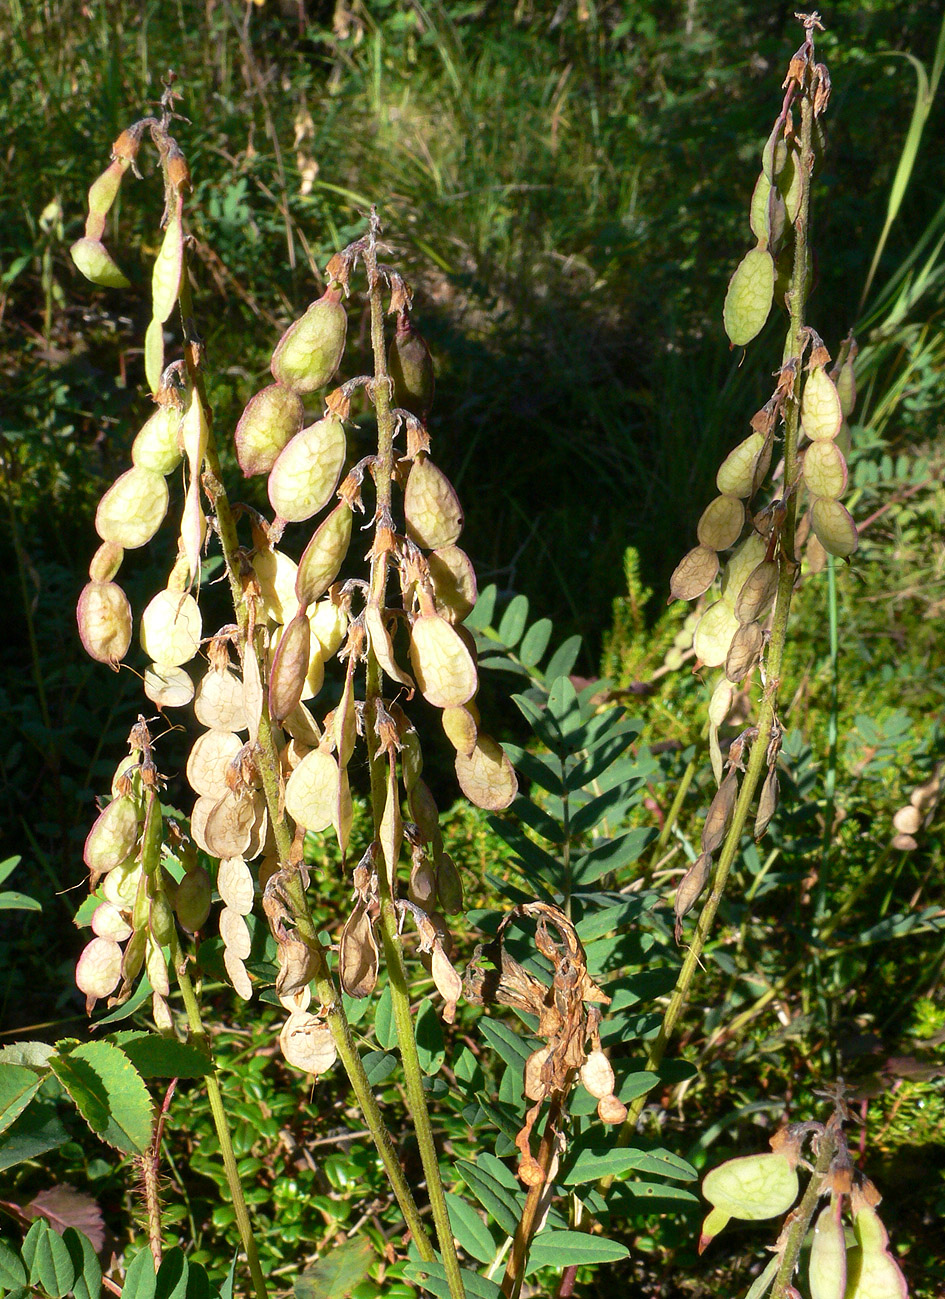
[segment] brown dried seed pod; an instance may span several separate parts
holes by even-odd
[[[219,858],[237,856],[251,857],[255,855],[251,850],[254,828],[261,811],[266,808],[261,792],[251,797],[236,795],[228,791],[216,801],[207,816],[203,831],[205,849],[213,856]]]
[[[314,977],[317,969],[316,954],[307,943],[296,937],[290,937],[279,943],[278,950],[279,972],[277,976],[275,987],[278,996],[283,997],[291,996],[305,988]]]
[[[733,768],[726,776],[716,793],[708,810],[701,838],[702,855],[711,856],[722,843],[736,803],[738,793],[737,772]]]
[[[307,1011],[291,1014],[280,1034],[279,1042],[284,1057],[288,1063],[305,1072],[318,1075],[325,1072],[333,1066],[337,1058],[337,1052],[329,1027]]]
[[[737,541],[741,533],[745,519],[745,508],[742,500],[735,495],[723,494],[713,500],[704,510],[697,527],[697,534],[700,544],[715,551],[726,550]]]
[[[676,567],[670,579],[670,594],[673,599],[690,601],[697,598],[707,590],[714,580],[719,570],[719,560],[716,551],[700,544],[688,552]]]
[[[498,743],[488,735],[480,731],[472,755],[456,754],[455,769],[459,784],[467,798],[478,807],[494,811],[502,810],[511,804],[518,790],[517,779],[511,763]]]
[[[335,580],[346,555],[350,542],[352,523],[352,510],[345,502],[340,502],[319,526],[306,547],[299,562],[296,578],[295,593],[300,604],[306,606],[313,605],[328,589]]]
[[[597,1113],[601,1122],[608,1124],[619,1124],[625,1121],[628,1113],[627,1108],[615,1095],[609,1095],[598,1100]]]
[[[703,852],[689,868],[678,886],[674,905],[678,939],[679,924],[695,904],[703,891],[710,875],[712,864],[711,854]]]
[[[808,374],[802,393],[800,418],[804,431],[812,441],[834,439],[838,434],[843,417],[839,394],[835,385],[823,367],[815,366]]]
[[[408,537],[421,547],[427,549],[440,549],[454,544],[462,531],[463,515],[457,494],[446,477],[424,452],[413,461],[403,497]]]
[[[304,610],[300,610],[286,627],[273,657],[268,689],[270,715],[279,724],[299,705],[306,687],[306,679],[310,668],[311,630],[309,621]],[[323,663],[319,654],[318,664]]]
[[[918,845],[917,841],[912,835],[900,833],[893,837],[891,844],[893,848],[899,851],[913,851],[917,849]]]
[[[542,1077],[545,1065],[552,1053],[552,1047],[547,1045],[534,1051],[527,1059],[524,1070],[523,1088],[524,1096],[531,1101],[540,1101],[548,1094],[549,1087],[546,1081]]]
[[[451,856],[444,852],[437,858],[436,871],[436,891],[440,908],[448,915],[454,915],[462,912],[464,903],[462,878]]]
[[[802,471],[804,481],[812,496],[836,499],[842,496],[847,486],[848,474],[846,461],[843,453],[835,441],[823,440],[810,443],[803,454]]]
[[[436,876],[434,867],[422,856],[412,868],[408,886],[408,896],[410,901],[423,908],[428,910],[435,904],[436,896]]]
[[[269,472],[283,447],[301,430],[304,414],[302,403],[298,395],[282,384],[276,383],[263,389],[252,397],[242,413],[236,428],[235,437],[238,461],[245,477]]]
[[[321,510],[331,498],[337,485],[346,455],[346,440],[342,423],[336,416],[329,416],[299,431],[279,453],[272,466],[268,483],[269,499],[277,515],[291,522],[303,521]]]
[[[732,640],[739,625],[734,613],[725,601],[720,600],[708,607],[703,614],[696,629],[693,639],[693,646],[696,656],[705,666],[713,667],[721,666],[726,660]]]
[[[435,614],[422,614],[413,621],[410,634],[410,658],[418,686],[429,703],[441,708],[462,705],[472,698],[478,688],[478,678],[474,661],[458,632],[449,622]]]
[[[347,322],[341,290],[330,287],[322,297],[310,305],[304,315],[286,330],[273,353],[270,367],[274,379],[297,393],[304,394],[327,385],[336,373],[344,351]]]
[[[604,1053],[600,1050],[595,1049],[590,1052],[580,1070],[580,1081],[588,1092],[598,1100],[613,1093],[615,1085],[615,1078],[610,1062]]]
[[[148,469],[133,467],[119,477],[100,500],[96,513],[95,522],[96,531],[103,540],[113,542],[128,550],[142,547],[155,535],[166,514],[169,500],[167,484],[163,476]]]
[[[465,552],[457,546],[448,546],[433,551],[427,556],[430,576],[434,589],[434,596],[437,612],[452,622],[460,622],[470,613],[476,602],[478,591],[476,577],[472,564]]]
[[[858,537],[856,526],[848,510],[838,501],[818,497],[813,503],[811,509],[812,528],[817,538],[827,553],[842,559],[847,558],[857,551]]]
[[[737,596],[734,605],[734,613],[739,622],[744,624],[756,621],[769,609],[777,594],[779,575],[778,564],[774,561],[763,560],[750,573]]]
[[[764,836],[777,808],[779,789],[777,769],[773,767],[768,771],[760,793],[754,826],[753,835],[757,842]]]
[[[373,925],[364,903],[359,903],[344,926],[339,947],[339,972],[343,989],[350,996],[360,998],[368,996],[373,992],[377,979],[379,963],[378,945],[373,930]]]
[[[446,954],[442,942],[438,941],[434,945],[431,955],[431,974],[438,992],[444,998],[443,1017],[446,1023],[452,1023],[455,1018],[456,1005],[463,989],[462,979]]]
[[[83,647],[93,659],[116,668],[129,648],[133,626],[130,604],[121,588],[114,582],[92,581],[84,587],[77,604],[77,624]]]
[[[748,622],[741,625],[734,635],[725,664],[725,677],[732,683],[740,683],[759,660],[764,644],[764,634],[758,622]]]
[[[767,320],[773,300],[775,271],[773,258],[766,248],[757,247],[747,253],[733,274],[728,287],[723,308],[723,324],[733,346],[744,346],[758,334]]]
[[[409,411],[424,421],[432,405],[434,390],[434,375],[433,364],[429,349],[421,334],[414,327],[407,313],[398,314],[396,333],[390,345],[388,356],[388,370],[394,386],[394,406]]]

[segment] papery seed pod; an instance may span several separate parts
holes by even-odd
[[[467,757],[471,755],[476,743],[478,732],[477,719],[468,707],[450,707],[444,709],[441,718],[444,732],[455,750]]]
[[[167,512],[168,500],[168,488],[163,476],[148,469],[133,467],[119,477],[100,500],[96,513],[95,522],[96,531],[103,540],[116,543],[127,550],[143,547],[156,533]]]
[[[357,735],[353,662],[350,658],[340,700],[333,713],[331,728],[326,717],[326,733],[330,730],[333,738],[339,766],[343,770],[350,761],[355,747]]]
[[[210,878],[205,870],[199,866],[185,874],[179,883],[174,900],[174,909],[180,924],[189,933],[194,933],[201,929],[209,916],[212,896]]]
[[[116,988],[121,977],[123,955],[121,947],[112,939],[96,937],[83,949],[76,967],[75,980],[78,990],[86,995],[87,1014],[91,1012],[96,1000],[109,996]]]
[[[439,906],[448,916],[462,913],[464,904],[462,878],[451,856],[444,852],[438,858],[436,864],[436,890]]]
[[[378,838],[387,872],[388,879],[394,880],[403,839],[403,827],[398,788],[394,765],[390,765],[386,799],[378,830]]]
[[[311,304],[303,315],[286,330],[273,352],[270,368],[274,379],[299,394],[309,393],[328,384],[336,373],[343,354],[346,336],[347,318],[340,291],[330,287],[321,298]]]
[[[102,287],[117,288],[130,288],[130,282],[99,239],[83,237],[70,246],[70,255],[78,270],[92,283]]]
[[[331,754],[323,750],[314,750],[305,757],[286,782],[285,799],[286,809],[297,823],[312,831],[321,832],[331,825],[338,796],[340,772],[337,762]]]
[[[424,857],[420,857],[412,868],[408,885],[408,897],[410,901],[426,910],[432,909],[436,902],[436,874],[434,868]]]
[[[480,731],[472,754],[468,756],[458,753],[455,762],[455,769],[458,782],[465,795],[475,805],[486,810],[499,811],[509,806],[518,791],[517,779],[511,763],[497,742],[486,734]]]
[[[764,836],[777,808],[779,792],[779,783],[777,769],[772,766],[767,774],[760,793],[753,832],[753,837],[757,843]]]
[[[94,934],[99,937],[106,938],[119,943],[126,941],[133,931],[121,909],[112,903],[107,901],[99,904],[91,916],[91,927]]]
[[[131,453],[133,464],[137,467],[165,476],[173,472],[181,462],[182,452],[179,437],[181,422],[181,412],[175,405],[165,405],[157,408],[138,433],[132,445]]]
[[[436,941],[431,952],[430,965],[431,974],[438,993],[444,998],[443,1018],[446,1023],[453,1023],[455,1019],[456,1007],[463,990],[462,980],[446,953],[441,941]]]
[[[179,201],[171,210],[161,246],[153,266],[152,275],[152,319],[162,324],[168,319],[178,298],[183,264],[183,231]]]
[[[313,635],[317,638],[322,647],[323,657],[327,660],[335,654],[344,642],[347,635],[348,618],[344,608],[330,597],[318,601],[309,612],[309,617]]]
[[[233,951],[238,958],[244,961],[250,955],[251,947],[251,938],[249,930],[243,915],[225,905],[220,914],[219,921],[220,934],[226,948]]]
[[[280,996],[279,1000],[284,1009],[291,1013],[308,1010],[311,1003],[311,988],[307,983],[305,986],[286,996]]]
[[[335,580],[347,553],[351,538],[352,518],[351,508],[344,502],[340,502],[321,523],[304,550],[298,566],[295,589],[296,597],[301,605],[310,606],[324,594]]]
[[[735,602],[745,582],[754,569],[765,559],[767,547],[764,538],[752,531],[735,550],[723,569],[721,585],[721,599],[734,610]]]
[[[734,695],[732,685],[722,677],[715,685],[708,707],[708,717],[711,724],[717,728],[722,726],[731,708]]]
[[[747,253],[731,277],[723,306],[723,323],[732,346],[744,346],[760,332],[767,320],[773,300],[775,271],[773,258],[766,248],[757,247]]]
[[[859,1248],[850,1251],[845,1299],[906,1299],[908,1292],[906,1280],[898,1264],[888,1249],[888,1234],[877,1213],[860,1188],[854,1186],[851,1202],[854,1220],[854,1231]]]
[[[836,387],[822,366],[816,366],[810,370],[805,382],[802,395],[800,416],[804,431],[812,441],[834,439],[840,430],[842,415],[840,400]]]
[[[727,549],[737,541],[744,525],[745,517],[745,508],[742,500],[735,495],[722,494],[713,500],[702,513],[697,528],[697,534],[700,545],[718,551]]]
[[[813,496],[836,499],[842,496],[847,486],[848,474],[845,457],[836,442],[827,440],[811,442],[803,454],[802,471],[804,482]]]
[[[429,703],[441,708],[462,705],[472,698],[478,688],[478,678],[474,661],[459,634],[449,622],[435,614],[422,614],[413,621],[410,633],[410,659],[418,686]]]
[[[611,1125],[624,1123],[628,1113],[627,1106],[612,1094],[599,1099],[597,1107],[597,1113],[601,1122]]]
[[[246,719],[243,708],[243,684],[239,676],[229,668],[218,669],[211,667],[196,687],[194,699],[194,713],[198,722],[211,729],[223,731],[240,731],[246,729]]]
[[[677,942],[679,938],[679,927],[682,920],[697,902],[703,891],[711,873],[712,861],[711,855],[703,852],[689,868],[678,885],[674,905],[677,930]]]
[[[717,486],[721,494],[742,498],[749,498],[755,489],[759,476],[759,471],[766,451],[767,441],[764,435],[758,432],[753,432],[733,449],[724,460],[717,473],[716,480]]]
[[[732,1217],[752,1221],[762,1220],[780,1215],[792,1206],[798,1194],[798,1180],[795,1161],[782,1151],[747,1156],[727,1161],[709,1172],[703,1182],[702,1193],[715,1207],[705,1220],[699,1244],[699,1253]]]
[[[842,1196],[832,1196],[830,1203],[823,1208],[815,1221],[809,1259],[808,1279],[811,1299],[844,1299],[846,1288],[846,1249],[843,1226],[841,1220]]]
[[[352,828],[354,811],[348,775],[346,770],[340,770],[337,794],[332,815],[332,824],[343,859],[345,858]]]
[[[175,931],[174,915],[170,901],[162,891],[154,894],[150,899],[148,927],[151,935],[156,943],[160,946],[164,946],[170,943]]]
[[[423,841],[434,846],[435,852],[442,851],[442,838],[439,827],[439,816],[437,806],[427,785],[422,779],[417,778],[412,786],[408,788],[408,801],[411,818],[418,828]]]
[[[280,967],[275,986],[277,994],[281,997],[291,996],[308,985],[315,976],[317,968],[316,954],[308,943],[297,937],[289,937],[278,944],[278,959]]]
[[[83,859],[92,874],[96,877],[110,871],[124,862],[132,852],[137,842],[139,825],[136,802],[128,797],[119,797],[108,804],[98,816],[87,836],[83,852]]]
[[[223,955],[224,966],[231,984],[239,996],[246,1001],[250,1000],[252,996],[252,985],[243,961],[228,949],[224,948]]]
[[[475,605],[478,594],[475,572],[471,562],[465,552],[457,546],[453,545],[434,550],[427,557],[430,577],[433,584],[436,611],[453,623],[463,621]]]
[[[734,614],[740,623],[745,624],[758,620],[769,609],[777,594],[779,575],[778,565],[775,561],[763,560],[749,574],[737,596],[734,605]]]
[[[256,552],[253,558],[253,568],[259,583],[263,603],[262,607],[267,619],[279,625],[286,625],[298,610],[299,602],[296,597],[296,586],[298,570],[296,563],[282,551],[272,549],[263,538],[258,538]]]
[[[160,994],[152,991],[152,1016],[157,1032],[165,1036],[171,1036],[174,1032],[174,1020],[166,999]]]
[[[697,598],[707,590],[714,580],[719,570],[719,560],[716,551],[700,544],[688,552],[679,563],[670,578],[670,594],[673,599],[690,601]]]
[[[432,358],[426,343],[421,334],[414,327],[407,313],[398,314],[396,333],[390,345],[388,356],[388,370],[394,386],[394,406],[410,412],[424,421],[432,405],[434,390],[434,374]]]
[[[463,515],[457,494],[447,478],[425,453],[421,453],[414,461],[409,474],[404,495],[404,510],[409,538],[424,549],[442,549],[455,543],[462,531]]]
[[[371,919],[364,903],[359,903],[345,924],[339,946],[339,974],[343,990],[350,996],[361,998],[368,996],[373,992],[377,979],[379,964],[379,953]]]
[[[613,1093],[615,1086],[615,1077],[609,1060],[601,1050],[595,1049],[589,1053],[579,1072],[580,1081],[588,1092],[596,1099],[600,1099]]]
[[[240,417],[235,433],[237,457],[245,477],[270,471],[282,449],[301,430],[304,416],[302,403],[298,395],[282,384],[276,383],[265,388],[251,398]]]
[[[759,622],[749,622],[741,624],[733,637],[725,663],[725,677],[732,683],[740,683],[760,659],[764,644],[764,634]]]
[[[160,708],[174,708],[185,707],[194,698],[194,684],[187,672],[181,667],[168,667],[152,663],[143,673],[143,686],[145,695]]]
[[[170,986],[167,968],[167,963],[160,947],[153,940],[147,939],[145,953],[145,971],[152,988],[159,995],[166,997],[170,994]]]
[[[88,191],[88,214],[85,233],[88,238],[99,239],[105,228],[105,219],[113,204],[128,166],[130,159],[112,157],[112,162],[93,182]],[[126,137],[131,133],[125,132]]]
[[[124,548],[114,542],[103,541],[94,554],[89,566],[89,576],[92,582],[103,583],[110,583],[118,572],[124,557]]]
[[[333,496],[345,461],[346,441],[342,421],[330,415],[303,429],[292,438],[279,453],[272,466],[268,483],[269,499],[277,515],[291,522],[298,522],[309,518],[323,508]]]
[[[321,742],[322,736],[317,723],[303,702],[285,719],[282,725],[283,729],[300,748],[295,751],[300,763],[309,751],[318,747]],[[291,769],[294,770],[298,763],[294,763]]]
[[[197,653],[202,632],[202,617],[196,600],[189,594],[164,589],[153,597],[142,615],[140,633],[142,647],[152,661],[167,667],[177,667],[189,662]]]
[[[113,582],[92,581],[84,587],[77,604],[77,623],[83,647],[94,660],[117,667],[129,648],[132,631],[132,613],[127,598],[121,588]]]
[[[738,628],[739,624],[732,609],[724,601],[720,600],[709,606],[704,612],[696,629],[693,639],[693,648],[697,657],[705,666],[713,667],[721,666],[725,662],[734,636]]]
[[[703,855],[711,855],[722,843],[734,809],[738,794],[737,771],[733,768],[726,776],[716,793],[708,810],[702,832],[701,843]]]
[[[100,891],[104,899],[124,911],[128,911],[134,903],[142,873],[140,864],[137,860],[130,858],[110,871],[106,875]]]
[[[278,724],[300,704],[310,666],[311,632],[309,621],[304,610],[300,610],[285,629],[273,658],[268,687],[269,713]]]
[[[217,875],[217,888],[225,905],[241,915],[248,915],[253,909],[254,889],[252,875],[244,860],[239,857],[221,859]]]
[[[918,848],[918,843],[914,836],[907,834],[900,833],[895,835],[891,841],[891,847],[897,851],[909,852],[914,851]]]
[[[922,828],[922,814],[919,809],[910,803],[898,809],[893,818],[893,825],[898,832],[909,835],[915,835]]]
[[[839,501],[822,498],[813,501],[811,509],[812,528],[818,540],[826,552],[838,558],[845,559],[854,554],[858,546],[858,536],[856,526],[850,514]]]
[[[204,849],[212,856],[219,858],[235,856],[254,857],[260,849],[259,839],[264,835],[266,811],[265,800],[260,790],[250,797],[237,795],[228,792],[218,799],[208,815],[203,828]]]
[[[280,1034],[279,1042],[284,1057],[288,1063],[305,1072],[318,1075],[325,1072],[333,1066],[337,1058],[337,1052],[329,1027],[308,1012],[294,1012],[288,1019]]]
[[[523,1094],[528,1100],[537,1101],[544,1099],[550,1089],[548,1083],[543,1077],[546,1063],[552,1055],[552,1047],[547,1045],[532,1052],[526,1061],[524,1068],[523,1085]]]
[[[392,642],[385,621],[384,614],[375,606],[369,605],[364,614],[365,626],[373,652],[385,674],[391,679],[397,681],[412,691],[414,687],[413,680],[397,663],[394,657]]]
[[[857,390],[853,362],[849,355],[839,370],[836,380],[836,386],[842,413],[845,419],[849,419],[855,407]],[[853,351],[857,349],[853,342]]]

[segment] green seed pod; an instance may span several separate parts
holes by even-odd
[[[707,667],[718,667],[725,663],[734,636],[739,625],[734,613],[725,601],[721,600],[709,606],[702,615],[693,638],[693,647],[698,660]]]
[[[716,1206],[705,1222],[699,1244],[699,1253],[732,1217],[748,1221],[757,1221],[777,1216],[790,1208],[798,1195],[798,1180],[795,1161],[784,1150],[729,1160],[709,1172],[703,1181],[702,1194]]]
[[[769,200],[772,188],[772,183],[763,171],[759,176],[754,188],[750,202],[749,217],[749,222],[751,230],[760,243],[767,243],[769,239]]]
[[[130,605],[122,589],[113,582],[90,581],[83,589],[77,605],[77,624],[83,646],[88,654],[98,662],[106,663],[114,668],[124,657],[130,645],[133,624]]]
[[[93,182],[88,191],[88,214],[85,231],[86,237],[93,240],[99,240],[104,232],[106,218],[116,198],[124,175],[129,163],[127,159],[115,158],[105,170]]]
[[[162,244],[154,263],[152,274],[152,319],[162,324],[168,319],[178,298],[183,264],[183,227],[181,217],[181,204],[179,199],[176,208],[170,215]]]
[[[149,930],[155,942],[160,946],[165,946],[170,942],[174,933],[174,916],[172,908],[164,892],[159,892],[150,899],[149,914]]]
[[[741,682],[760,658],[764,643],[764,634],[760,625],[756,622],[748,622],[742,624],[735,633],[725,663],[725,675],[728,681],[734,683]]]
[[[179,883],[174,900],[174,907],[179,923],[189,933],[194,933],[204,925],[210,913],[212,893],[210,877],[204,869],[199,867],[187,873]]]
[[[843,495],[847,485],[848,475],[845,457],[835,441],[823,440],[810,443],[804,452],[802,470],[803,479],[812,496],[836,499]]]
[[[396,334],[390,345],[388,356],[388,370],[394,386],[394,406],[410,412],[425,421],[432,405],[435,383],[432,359],[426,343],[421,334],[414,327],[405,311],[398,316]]]
[[[129,797],[119,797],[110,802],[96,819],[85,841],[83,859],[94,876],[102,875],[125,862],[135,848],[138,835],[138,819],[135,801]]]
[[[839,395],[835,385],[822,366],[816,366],[809,373],[803,388],[800,416],[804,431],[812,441],[834,439],[839,432],[843,416]]]
[[[442,713],[442,725],[448,739],[457,752],[470,756],[476,744],[478,729],[477,719],[469,707],[446,707]]]
[[[737,597],[747,578],[757,565],[765,559],[767,546],[765,540],[757,533],[751,532],[733,553],[723,570],[721,588],[722,600],[733,609]]]
[[[690,601],[697,598],[707,590],[714,580],[719,570],[719,561],[717,552],[704,545],[699,545],[688,552],[676,567],[670,579],[670,594],[673,599]]]
[[[95,519],[96,530],[103,540],[115,542],[126,550],[140,548],[152,539],[166,515],[169,497],[167,484],[163,476],[148,469],[133,467],[121,475],[106,492],[99,503]]]
[[[328,384],[337,371],[344,351],[347,321],[340,290],[329,288],[322,297],[310,305],[304,315],[286,330],[273,353],[270,367],[274,380],[299,394],[309,393]]]
[[[336,416],[329,416],[300,431],[282,449],[273,463],[268,482],[269,499],[278,516],[292,522],[303,521],[319,511],[328,503],[337,485],[346,455],[346,440],[342,423]]]
[[[784,166],[778,177],[778,189],[783,197],[787,218],[791,225],[795,224],[799,213],[802,196],[802,179],[799,154],[796,149],[790,148]]]
[[[170,667],[182,666],[195,656],[199,647],[202,630],[202,617],[196,600],[188,594],[164,589],[153,598],[142,615],[140,637],[142,646],[152,661]]]
[[[405,487],[404,506],[408,537],[424,549],[439,549],[450,546],[458,539],[463,527],[463,515],[457,494],[444,474],[433,463],[425,453],[420,453],[414,461]]]
[[[852,359],[847,359],[841,367],[836,383],[837,390],[844,418],[848,419],[854,410],[856,399],[856,383]]]
[[[300,704],[310,666],[311,628],[305,611],[301,609],[284,630],[273,658],[269,681],[269,713],[277,723],[281,722]]]
[[[112,581],[119,570],[124,557],[124,549],[118,543],[105,541],[101,544],[90,562],[89,569],[89,577],[94,582],[106,583]]]
[[[474,607],[478,594],[476,576],[471,562],[465,552],[457,546],[451,545],[433,551],[427,556],[430,575],[434,588],[434,597],[437,612],[451,622],[462,622]]]
[[[727,549],[737,541],[744,525],[745,515],[745,508],[741,499],[735,495],[723,494],[713,500],[706,508],[700,518],[697,528],[697,536],[701,545],[719,551]]]
[[[127,288],[131,284],[99,239],[84,237],[73,243],[70,249],[70,255],[77,268],[88,280],[101,287],[118,288]]]
[[[305,756],[286,781],[285,802],[286,809],[298,825],[315,832],[323,831],[331,825],[338,797],[340,774],[338,764],[331,754],[323,750],[314,750]]]
[[[459,872],[449,853],[442,853],[436,863],[436,890],[440,908],[447,916],[462,913],[464,904],[462,880]]]
[[[181,424],[181,411],[172,405],[158,407],[137,434],[131,450],[133,465],[166,476],[176,469],[182,458],[179,436]]]
[[[779,575],[778,566],[775,561],[764,560],[752,570],[735,599],[734,613],[740,623],[745,624],[757,621],[769,609],[777,594]]]
[[[775,274],[774,259],[766,248],[756,247],[745,255],[730,280],[723,307],[723,324],[733,346],[744,346],[760,332],[767,320],[773,300]]]
[[[814,501],[811,510],[812,527],[817,539],[827,553],[845,560],[854,553],[858,546],[858,536],[856,526],[851,515],[841,503],[831,499],[819,498]]]
[[[455,761],[455,768],[457,779],[464,794],[475,805],[486,810],[499,811],[509,806],[518,791],[517,779],[511,763],[497,742],[480,730],[473,753],[467,756],[458,752]]]
[[[160,388],[164,367],[164,326],[162,322],[152,318],[146,330],[144,344],[144,354],[145,374],[147,382],[152,394],[157,394]]]
[[[319,526],[306,547],[299,562],[296,578],[295,593],[300,604],[306,606],[313,605],[329,588],[337,576],[346,555],[350,543],[352,524],[352,510],[345,502],[340,502]]]
[[[283,447],[301,430],[304,413],[301,399],[288,387],[276,382],[255,394],[244,409],[236,428],[235,437],[237,457],[245,477],[270,471]]]
[[[762,158],[763,173],[772,184],[777,179],[786,163],[788,152],[787,145],[784,139],[784,122],[779,118],[775,123],[763,149]]]
[[[721,494],[744,499],[752,495],[766,472],[770,458],[770,447],[764,435],[754,431],[728,454],[717,472],[716,483]]]
[[[845,1299],[907,1299],[908,1289],[904,1275],[888,1249],[888,1235],[874,1207],[867,1203],[859,1189],[855,1187],[851,1201],[854,1218],[854,1230],[859,1248],[849,1251]]]
[[[435,613],[416,617],[410,630],[410,658],[418,686],[428,702],[439,708],[463,705],[475,695],[478,685],[476,667],[471,654],[453,626]]]

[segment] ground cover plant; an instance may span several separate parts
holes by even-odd
[[[923,624],[908,649],[934,671],[898,709],[844,713],[838,683],[845,569],[861,540],[842,496],[870,529],[898,496],[899,545],[923,563],[939,500],[924,460],[876,454],[898,398],[919,396],[889,359],[890,339],[936,274],[937,248],[888,281],[884,330],[863,349],[811,306],[810,202],[831,90],[813,17],[789,67],[750,206],[751,248],[732,275],[723,310],[727,336],[753,368],[761,402],[747,436],[716,466],[717,489],[671,579],[672,595],[698,604],[647,628],[635,560],[608,649],[613,684],[575,677],[581,642],[477,579],[460,542],[464,509],[441,467],[430,354],[381,216],[372,210],[326,260],[326,292],[282,331],[226,446],[188,224],[202,194],[185,160],[172,78],[157,109],[119,135],[71,255],[95,283],[122,288],[125,247],[115,204],[147,147],[156,147],[165,191],[141,350],[155,407],[94,513],[100,544],[78,603],[78,633],[100,667],[139,661],[151,718],[139,716],[84,845],[92,892],[76,919],[92,929],[75,974],[88,1006],[107,999],[102,1033],[15,1045],[3,1053],[5,1160],[18,1185],[5,1210],[30,1230],[3,1249],[4,1287],[50,1294],[96,1292],[101,1283],[95,1208],[79,1195],[25,1195],[41,1170],[66,1169],[142,1214],[140,1234],[123,1213],[107,1288],[188,1293],[443,1294],[589,1293],[621,1276],[647,1294],[734,1284],[720,1263],[712,1281],[695,1255],[730,1218],[759,1221],[793,1209],[806,1153],[812,1178],[765,1261],[745,1238],[742,1291],[823,1294],[903,1294],[904,1277],[863,1174],[886,1144],[894,1168],[913,1135],[934,1148],[942,1127],[933,1051],[939,1035],[935,822],[941,741],[934,721],[910,737],[910,717],[941,697]],[[871,1089],[845,1090],[849,1029],[882,1017],[917,1045],[883,1115],[856,1148],[851,1124]],[[830,646],[814,674],[788,633],[791,608],[819,586],[829,588]],[[723,1132],[767,1112],[772,1125],[789,1112],[771,1147],[742,1125],[739,1157],[719,1164],[702,1185],[713,1208],[700,1235],[696,1178]],[[863,978],[863,947],[895,969],[907,949],[916,971],[905,1025],[896,991],[881,1008]],[[671,1120],[669,1107],[706,1088],[726,1093],[716,1128]],[[478,688],[491,672],[517,684],[518,743],[496,744],[504,690]],[[933,390],[937,339],[911,337],[909,365]],[[697,977],[716,1006],[677,1051]],[[663,715],[625,708],[644,662]],[[136,1170],[131,1178],[76,1139],[84,1123]],[[881,409],[851,438],[857,377]],[[929,1260],[894,1230],[917,1294]],[[933,1219],[940,1196],[930,1178],[921,1210]],[[784,344],[764,325],[786,308]],[[126,552],[157,548],[147,573]],[[835,362],[810,322],[834,333]],[[786,1032],[772,1035],[763,1020],[773,1006]],[[256,1002],[248,1022],[234,997]]]

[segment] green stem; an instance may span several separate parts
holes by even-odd
[[[839,1149],[843,1131],[837,1118],[831,1118],[820,1138],[817,1161],[801,1202],[792,1213],[780,1261],[771,1293],[771,1299],[786,1299],[789,1295],[798,1293],[790,1287],[797,1265],[798,1257],[823,1191],[824,1182],[833,1159]]]

